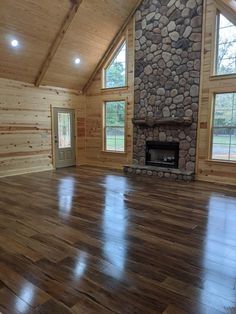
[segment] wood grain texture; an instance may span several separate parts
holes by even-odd
[[[232,22],[230,23],[236,24],[236,1],[234,0],[215,0],[217,8],[225,14],[227,18]]]
[[[127,59],[127,87],[115,89],[102,89],[102,69],[97,75],[93,82],[90,86],[86,94],[86,164],[91,165],[95,165],[113,168],[122,168],[124,164],[132,163],[133,147],[133,126],[132,122],[134,105],[134,19],[129,24],[127,29],[122,36],[126,37],[128,50]],[[126,154],[118,153],[103,152],[103,107],[105,101],[111,101],[114,100],[126,100]],[[114,49],[108,57],[108,60],[116,50]]]
[[[137,0],[121,0],[117,1],[111,0],[107,1],[95,0],[84,0],[79,9],[61,45],[51,63],[48,71],[42,84],[65,87],[82,90],[100,60],[105,53],[115,36],[122,26],[137,2]],[[81,61],[79,65],[75,67],[74,60],[78,56]]]
[[[197,179],[201,180],[234,184],[236,184],[236,163],[214,161],[210,160],[210,155],[209,151],[211,146],[211,129],[213,96],[216,92],[220,93],[227,92],[236,92],[236,75],[228,76],[219,76],[221,77],[212,76],[213,74],[215,55],[215,25],[217,8],[215,0],[208,0],[204,2],[204,26],[203,43],[202,62],[201,79],[202,83],[201,94],[201,101],[199,111],[198,140],[197,165]],[[221,12],[226,15],[227,18],[227,12]]]
[[[0,0],[0,77],[8,79],[18,80],[29,83],[34,83],[35,79],[51,45],[58,31],[70,8],[70,1],[26,0],[16,1],[18,0]],[[19,47],[16,49],[12,49],[10,43],[13,38],[17,38],[19,42]]]
[[[85,147],[85,140],[84,133],[81,131],[84,127],[85,101],[83,96],[68,91],[57,89],[36,88],[31,85],[9,80],[0,79],[0,176],[12,175],[21,173],[47,170],[52,168],[52,142],[51,135],[52,131],[51,114],[51,107],[56,107],[75,108],[76,110],[79,132],[77,132],[77,140],[78,164],[83,162]]]
[[[0,179],[0,306],[0,311],[4,313],[22,313],[65,314],[69,313],[98,314],[117,313],[210,314],[235,313],[236,309],[236,247],[236,188],[201,182],[183,183],[154,178],[129,178],[120,173],[88,167],[79,167],[4,178]]]
[[[59,31],[54,40],[42,65],[39,71],[39,73],[34,84],[38,87],[42,81],[51,63],[53,58],[56,53],[66,34],[83,0],[78,0],[80,1],[75,1],[69,11]]]
[[[51,47],[71,7],[71,3],[75,3],[75,1],[67,0],[44,0],[40,1],[34,0],[0,0],[0,77],[10,79],[31,83],[35,82]],[[138,0],[84,0],[64,37],[62,42],[51,62],[47,72],[41,84],[46,85],[82,90],[100,60],[107,50],[116,35],[138,2]],[[13,38],[18,38],[20,45],[17,49],[12,49],[10,43]],[[81,62],[79,66],[74,65],[74,59],[80,56]]]

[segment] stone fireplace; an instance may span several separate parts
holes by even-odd
[[[133,164],[124,167],[125,172],[133,174],[153,175],[189,180],[194,178],[195,168],[196,142],[199,95],[201,48],[202,18],[202,0],[144,0],[136,13],[135,85],[134,123]],[[169,145],[168,149],[177,144],[179,148],[178,167],[168,167],[161,165],[146,164],[146,146],[147,142],[157,142]]]

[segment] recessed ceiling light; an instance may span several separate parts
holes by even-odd
[[[11,46],[13,47],[17,47],[19,44],[18,40],[15,39],[11,41]]]
[[[74,60],[75,64],[79,64],[81,60],[79,59],[81,58],[77,58]]]

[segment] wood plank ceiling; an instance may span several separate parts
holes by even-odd
[[[10,79],[17,80],[29,83],[35,83],[55,40],[72,7],[75,3],[81,1],[71,0],[0,0],[0,77]],[[42,79],[41,85],[47,85],[82,90],[88,80],[99,62],[109,47],[112,41],[138,2],[137,0],[83,0],[79,7],[77,12],[62,39]],[[11,40],[15,38],[19,41],[19,47],[13,49],[10,44]],[[74,60],[78,56],[81,60],[80,65],[75,65]]]

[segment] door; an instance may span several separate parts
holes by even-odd
[[[55,167],[58,168],[73,166],[76,164],[75,151],[75,121],[74,110],[72,109],[57,108],[53,108],[54,126],[54,145],[55,163]]]

